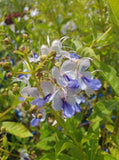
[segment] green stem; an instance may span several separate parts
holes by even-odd
[[[4,112],[0,114],[0,118],[1,118],[14,108],[14,106],[13,106],[9,108]]]
[[[25,56],[26,62],[28,63],[30,70],[31,73],[34,78],[34,79],[36,82],[38,88],[42,96],[44,97],[44,94],[41,87],[40,86],[37,78],[33,70],[31,63],[30,63],[28,58],[26,54]]]
[[[95,43],[99,43],[99,41],[100,41],[111,31],[112,27],[108,28],[108,29],[100,38],[95,41],[93,39],[92,45],[91,43],[90,48],[92,48],[93,47]]]
[[[83,150],[74,136],[66,129],[64,121],[62,120],[52,108],[51,106],[50,108],[52,113],[59,124],[64,130],[67,135],[68,136],[73,140],[80,152],[83,158],[83,160],[87,160],[86,154],[85,154]]]

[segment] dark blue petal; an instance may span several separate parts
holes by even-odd
[[[79,86],[78,80],[70,80],[68,83],[68,87],[72,89],[73,90],[75,90],[80,87]]]
[[[62,100],[62,107],[61,105],[63,112],[64,116],[68,117],[69,118],[70,118],[74,115],[75,111],[74,107],[66,101]]]
[[[36,118],[34,118],[31,120],[31,124],[33,127],[38,126],[40,120]]]
[[[46,104],[51,96],[51,94],[49,94],[45,96],[44,99],[44,100]]]
[[[100,81],[97,79],[92,79],[85,77],[83,77],[83,79],[86,84],[90,89],[95,90],[99,90],[99,89],[102,85]]]
[[[64,77],[68,84],[68,87],[72,89],[73,90],[75,90],[80,87],[79,86],[78,80],[69,78],[67,75],[62,76]]]
[[[81,108],[79,104],[77,102],[73,107],[75,108],[75,112],[81,112]]]
[[[31,105],[35,105],[34,104],[39,108],[43,106],[45,106],[43,105],[47,102],[45,100],[40,98],[37,98],[33,100],[31,104]]]
[[[80,59],[80,55],[78,55],[74,53],[70,53],[70,57],[76,59]]]

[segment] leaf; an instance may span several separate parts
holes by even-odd
[[[108,83],[113,89],[118,96],[119,96],[119,77],[117,75],[116,71],[112,66],[108,65],[105,64],[105,63],[97,61],[94,61],[93,63],[96,67],[97,69],[101,70],[100,73]]]
[[[93,49],[89,47],[86,47],[82,49],[80,53],[81,57],[88,57],[99,60],[100,59],[98,55],[96,55]]]
[[[113,157],[114,156],[116,158],[118,159],[116,160],[119,160],[119,149],[113,148],[109,148],[110,151]]]
[[[56,141],[55,136],[56,135],[52,135],[52,136],[47,137],[43,139],[39,142],[37,143],[36,147],[39,148],[43,149],[44,150],[49,150],[53,148],[54,146],[52,142]]]
[[[77,160],[79,160],[75,158],[70,156],[71,155],[64,154],[60,154],[56,160],[75,160],[73,159]]]
[[[112,156],[113,155],[107,154],[101,154],[97,156],[96,155],[96,160],[118,160]]]
[[[67,153],[71,154],[74,158],[75,159],[77,159],[79,156],[79,154],[81,158],[82,156],[79,152],[78,148],[77,148],[75,144],[74,146],[74,144],[70,142],[62,141],[61,140],[57,142],[55,146],[55,149],[56,157],[60,158],[58,157],[62,154],[60,153],[63,152],[65,150],[70,151]]]
[[[73,44],[75,45],[76,49],[77,50],[81,49],[83,46],[81,42],[77,40],[72,40]]]
[[[47,153],[41,158],[39,159],[41,160],[55,160],[55,154],[53,153]]]
[[[117,0],[107,0],[111,9],[113,15],[113,19],[114,19],[117,25],[119,25],[119,1]]]
[[[22,138],[28,137],[31,136],[29,137],[33,136],[30,132],[23,124],[14,122],[3,122],[2,125],[3,126],[6,128],[6,131],[14,135]]]

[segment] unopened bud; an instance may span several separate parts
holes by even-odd
[[[37,111],[37,106],[35,104],[31,106],[29,110],[30,113],[33,113]]]
[[[13,87],[12,89],[13,93],[17,93],[19,89],[19,87]]]
[[[18,87],[18,84],[16,83],[13,84],[14,87]]]
[[[49,52],[49,56],[50,55],[54,57],[56,56],[56,51],[53,50]]]
[[[11,72],[9,72],[6,74],[7,78],[12,78],[12,76],[13,76]]]
[[[42,113],[38,113],[36,117],[39,119],[43,118],[42,117]]]
[[[25,34],[23,34],[23,38],[25,41],[28,37],[28,34],[23,33]]]
[[[28,102],[26,101],[25,100],[22,104],[23,107],[27,107],[28,106]]]
[[[26,48],[24,46],[20,46],[22,47],[19,47],[19,50],[22,52],[26,52]]]
[[[6,37],[4,40],[5,45],[6,44],[9,44],[11,42],[10,38]]]
[[[60,65],[59,62],[56,62],[55,65],[57,67],[61,66]]]
[[[4,70],[12,69],[11,68],[11,63],[9,62],[4,62],[2,66]]]
[[[41,55],[40,58],[41,61],[44,61],[47,57],[47,55]]]
[[[1,128],[1,132],[3,133],[7,130],[6,129],[3,125]]]

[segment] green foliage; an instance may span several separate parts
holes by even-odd
[[[13,160],[20,159],[19,154],[24,148],[29,155],[29,159],[39,160],[119,160],[119,134],[118,127],[119,91],[119,38],[118,30],[119,24],[119,9],[118,0],[101,0],[93,1],[83,0],[85,1],[77,0],[73,1],[69,0],[59,0],[55,1],[49,0],[29,0],[0,0],[0,62],[15,60],[11,70],[9,69],[4,71],[0,63],[0,145],[0,156],[2,160],[10,159]],[[40,47],[43,43],[51,47],[52,40],[61,38],[64,36],[69,36],[68,40],[62,43],[63,48],[71,53],[75,52],[82,57],[89,57],[93,66],[89,68],[91,71],[95,69],[99,71],[92,74],[101,80],[102,88],[94,93],[96,97],[86,96],[87,103],[82,105],[82,111],[71,118],[63,119],[60,112],[56,112],[50,107],[50,103],[45,107],[47,114],[45,122],[40,123],[38,127],[30,127],[30,121],[33,115],[28,112],[33,98],[27,97],[24,101],[20,102],[18,99],[23,88],[27,86],[27,83],[17,82],[13,82],[14,78],[23,73],[23,69],[25,68],[30,72],[30,67],[28,63],[22,63],[26,57],[32,57],[32,52],[40,53]],[[31,63],[32,68],[30,82],[31,87],[35,87],[43,81],[42,76],[52,82],[52,76],[48,79],[47,75],[50,73],[52,68],[55,64],[55,58],[51,55],[42,62]],[[11,18],[13,25],[1,25],[13,13],[17,13],[21,16]],[[76,25],[76,29],[73,30],[71,26],[65,28],[64,33],[62,30],[64,25],[72,21]],[[13,75],[11,79],[5,78],[9,70]],[[37,11],[40,13],[38,14],[31,16],[31,11]],[[13,93],[14,83],[18,88],[17,92]],[[19,111],[21,115],[19,115],[14,111],[15,107]],[[9,43],[4,41],[6,37],[10,39]],[[50,44],[46,41],[48,35],[51,43]],[[38,84],[34,80],[34,74],[37,78]],[[27,11],[24,11],[25,7],[29,7]],[[54,126],[53,124],[56,119],[56,123]],[[37,76],[37,72],[39,73],[39,77]],[[81,96],[85,96],[83,92]],[[92,107],[92,114],[91,111],[90,107]]]
[[[32,137],[33,136],[25,126],[19,123],[11,122],[3,122],[2,124],[3,128],[4,126],[7,132],[19,137],[24,138],[28,137]]]

